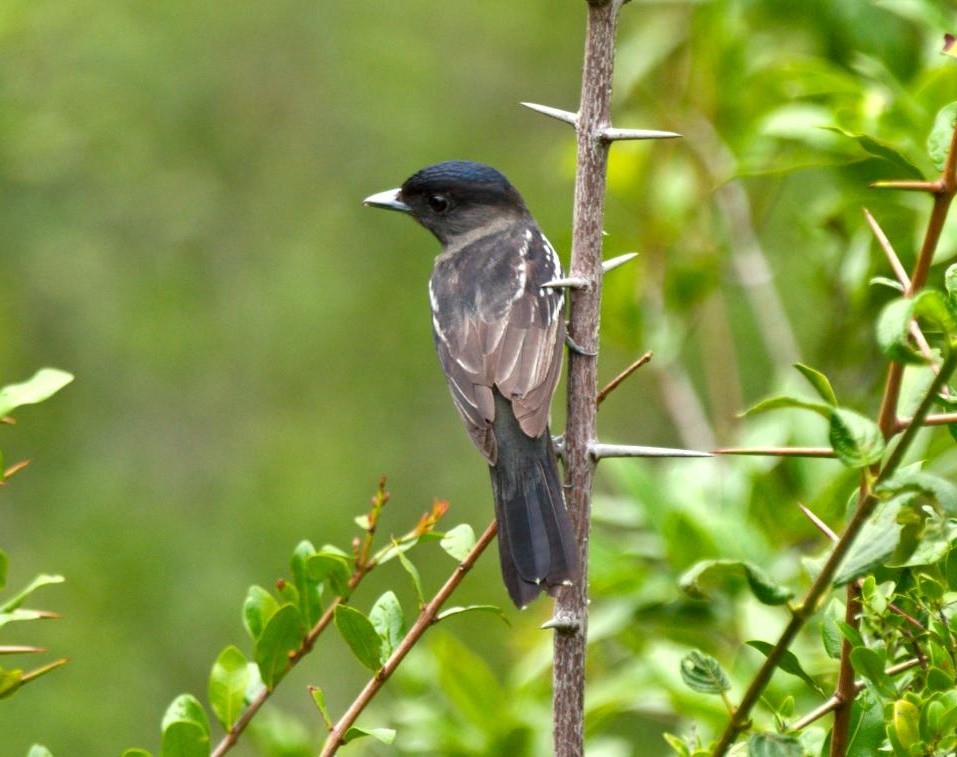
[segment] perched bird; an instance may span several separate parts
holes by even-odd
[[[542,285],[562,275],[559,259],[516,190],[500,172],[486,165],[465,161],[448,161],[419,170],[399,188],[368,196],[363,204],[407,213],[439,239],[443,249],[437,257],[429,285],[435,345],[452,397],[472,440],[489,464],[498,526],[500,561],[504,582],[514,603],[523,608],[543,590],[550,592],[579,578],[577,551],[548,427],[549,405],[559,377],[565,336],[562,292]]]

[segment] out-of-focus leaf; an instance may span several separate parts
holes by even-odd
[[[139,748],[131,748],[123,751],[120,757],[152,757],[152,753],[147,750]],[[32,757],[29,754],[28,757]]]
[[[849,138],[855,141],[864,151],[889,163],[902,173],[901,178],[918,179],[924,178],[920,169],[895,148],[867,135],[861,134],[856,134],[834,126],[823,126],[822,128]]]
[[[793,365],[805,378],[817,392],[821,398],[828,404],[834,406],[838,404],[837,398],[828,378],[822,372],[801,363]]]
[[[353,607],[346,605],[337,605],[335,612],[335,623],[342,636],[356,657],[362,665],[374,672],[378,671],[382,665],[383,649],[384,645],[382,639],[369,619],[360,611]]]
[[[384,744],[392,744],[394,740],[396,733],[395,729],[383,728],[378,728],[368,729],[351,726],[343,736],[343,743],[347,743],[367,736],[371,736]]]
[[[0,606],[0,614],[8,613],[20,607],[29,596],[38,589],[45,586],[63,583],[66,579],[61,575],[56,575],[40,574],[33,579],[25,588],[18,592]]]
[[[443,536],[440,543],[443,550],[456,560],[460,562],[464,560],[474,546],[476,541],[474,531],[470,525],[464,523],[454,527]]]
[[[846,408],[835,408],[830,416],[829,433],[829,441],[839,459],[847,466],[855,469],[866,467],[881,460],[885,447],[885,442],[879,427],[870,419]]]
[[[43,611],[30,610],[26,609],[17,609],[10,612],[0,613],[0,628],[11,622],[30,621],[51,617],[51,614]]]
[[[822,693],[821,689],[813,679],[802,667],[796,655],[789,651],[786,651],[777,664],[778,668],[799,678],[809,685],[815,691]],[[768,657],[774,646],[766,641],[759,640],[750,640],[745,643]]]
[[[383,642],[381,656],[381,662],[385,662],[405,635],[405,623],[403,611],[398,599],[393,591],[387,591],[377,599],[369,614],[369,620]]]
[[[763,604],[772,605],[784,604],[793,597],[793,591],[777,583],[760,568],[751,562],[725,559],[713,559],[699,562],[686,571],[679,580],[679,585],[684,592],[700,598],[708,596],[710,590],[718,587],[727,588],[730,582],[739,577],[745,579],[754,596]]]
[[[249,666],[244,654],[235,646],[230,645],[223,649],[215,661],[211,671],[208,683],[208,700],[213,712],[226,731],[230,730],[244,709],[245,695],[250,680]]]
[[[161,757],[209,757],[209,722],[205,710],[196,698],[188,694],[183,694],[174,699],[164,715],[162,725]]]
[[[832,409],[828,404],[805,400],[797,397],[783,395],[769,398],[760,401],[746,410],[743,415],[752,415],[772,410],[785,408],[794,409],[805,409],[813,411],[826,418],[830,417]]]
[[[9,559],[6,553],[0,548],[0,590],[5,587],[6,583]]]
[[[72,381],[74,377],[67,372],[51,368],[44,368],[35,373],[33,377],[23,383],[8,385],[0,389],[0,417],[6,416],[14,409],[24,405],[38,403],[47,399]]]
[[[731,681],[716,659],[697,650],[693,650],[681,660],[680,670],[682,678],[686,685],[696,692],[710,694],[720,694],[731,689]]]
[[[270,618],[255,644],[255,658],[264,684],[272,690],[290,666],[290,655],[300,647],[307,631],[299,608],[290,604],[284,604]]]
[[[26,757],[54,757],[51,751],[44,746],[39,744],[32,744]],[[133,750],[127,750],[122,757],[126,757],[127,753]]]
[[[748,740],[748,757],[804,757],[805,753],[804,747],[797,738],[781,734],[764,732],[751,734]]]
[[[927,139],[927,149],[936,169],[942,171],[946,163],[947,156],[954,129],[954,123],[957,116],[957,102],[952,102],[939,110],[935,118],[934,124]],[[945,51],[952,55],[951,48],[946,48]]]
[[[21,669],[6,669],[0,668],[0,700],[13,695],[19,689],[22,684],[24,671]]]

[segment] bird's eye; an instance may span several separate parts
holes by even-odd
[[[437,213],[443,213],[449,209],[449,202],[447,197],[441,194],[435,194],[428,196],[427,203],[432,210]]]

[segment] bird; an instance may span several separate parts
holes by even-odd
[[[573,584],[580,579],[578,549],[565,501],[548,421],[550,405],[560,373],[566,336],[563,292],[544,285],[562,276],[561,262],[516,189],[500,171],[481,163],[453,159],[422,168],[397,188],[366,197],[363,205],[406,213],[437,238],[441,246],[428,284],[435,346],[454,403],[472,441],[489,466],[498,532],[501,573],[509,595],[516,607],[524,608],[543,591],[554,596],[560,586]]]

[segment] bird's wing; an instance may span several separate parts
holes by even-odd
[[[539,437],[547,427],[550,403],[560,372],[564,340],[563,299],[561,292],[540,285],[561,275],[560,262],[551,246],[539,230],[518,228],[480,239],[450,256],[440,256],[430,284],[434,332],[438,354],[455,403],[473,441],[490,463],[495,464],[497,452],[491,425],[495,416],[494,387],[510,402],[523,431],[531,437]]]

